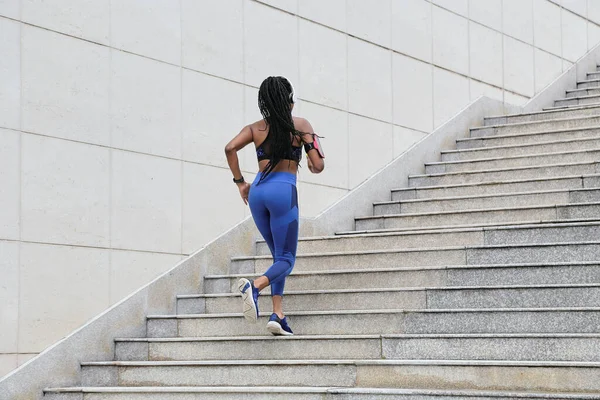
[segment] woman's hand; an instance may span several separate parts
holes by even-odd
[[[238,184],[238,188],[241,196],[245,204],[248,205],[248,199],[250,187],[251,186],[249,183],[245,182]]]

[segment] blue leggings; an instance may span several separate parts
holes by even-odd
[[[284,172],[272,172],[257,185],[261,176],[260,172],[250,188],[248,201],[252,215],[257,227],[267,244],[273,257],[274,263],[264,274],[269,280],[272,295],[283,295],[285,280],[292,270],[295,262],[298,239],[299,215],[297,199],[296,178],[295,174]]]

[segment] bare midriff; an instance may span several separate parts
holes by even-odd
[[[293,160],[281,160],[272,171],[275,172],[287,172],[291,173],[296,174],[298,170],[298,164]],[[265,170],[270,160],[263,160],[259,162],[259,171],[262,172]]]

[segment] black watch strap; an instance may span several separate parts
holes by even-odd
[[[237,179],[233,178],[233,182],[237,184],[242,183],[246,182],[245,181],[243,176],[239,179]]]

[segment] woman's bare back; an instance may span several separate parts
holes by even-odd
[[[270,129],[264,120],[260,120],[250,125],[255,149],[261,145],[267,137]],[[294,160],[282,160],[273,170],[273,172],[284,172],[297,173],[298,165]],[[305,126],[305,118],[293,117],[294,125],[296,129],[301,131]],[[303,144],[298,136],[293,136],[292,146],[301,147]],[[259,168],[261,172],[265,169],[269,162],[269,160],[263,160],[258,162]]]

